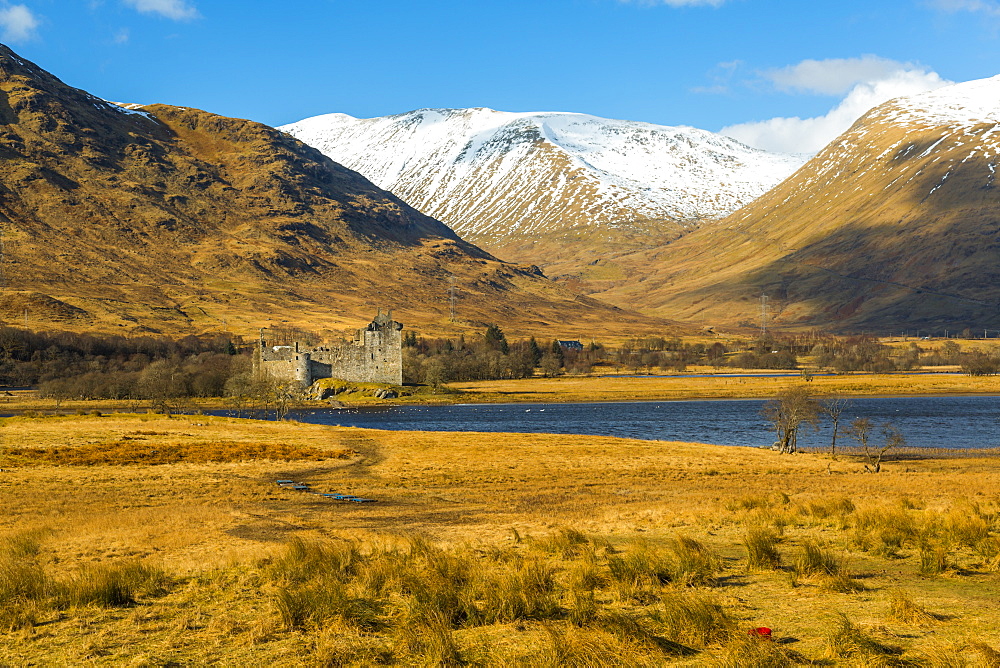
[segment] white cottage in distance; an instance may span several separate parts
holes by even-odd
[[[383,313],[380,309],[377,316],[365,329],[359,330],[357,340],[347,343],[306,348],[297,341],[290,345],[268,345],[262,329],[258,353],[255,357],[255,364],[275,378],[284,382],[295,382],[306,388],[321,378],[334,378],[350,382],[363,382],[402,385],[402,324],[393,320],[391,311]]]

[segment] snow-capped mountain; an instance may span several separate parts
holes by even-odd
[[[620,262],[653,267],[643,283],[612,288],[602,299],[671,313],[672,317],[755,321],[760,294],[768,294],[779,322],[902,330],[918,327],[958,330],[1000,327],[1000,188],[995,180],[1000,162],[1000,75],[892,100],[871,110],[791,177],[760,198],[717,224],[699,229],[651,257],[622,258]]]
[[[387,117],[359,119],[339,113],[317,116],[280,128],[390,191],[419,210],[440,219],[464,237],[497,253],[514,238],[536,238],[582,227],[642,232],[652,220],[689,226],[700,221],[721,218],[753,200],[792,173],[805,161],[805,157],[774,154],[750,148],[730,138],[693,128],[604,119],[577,113],[510,113],[477,107],[473,109],[424,109]],[[545,258],[522,257],[513,259],[546,264]]]

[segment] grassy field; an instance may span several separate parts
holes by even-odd
[[[861,462],[813,454],[783,455],[757,449],[575,436],[377,431],[189,416],[90,415],[4,419],[0,431],[0,665],[720,665],[998,665],[1000,645],[1000,458],[912,459],[887,463],[880,475],[863,473]],[[371,505],[339,502],[275,485],[287,477],[319,491],[355,494],[379,500]],[[747,634],[755,627],[773,628],[772,642]]]
[[[553,402],[620,401],[750,398],[771,398],[783,389],[804,384],[812,393],[851,396],[906,396],[925,395],[992,394],[1000,392],[1000,377],[936,373],[915,375],[899,374],[869,375],[815,375],[806,383],[799,374],[776,377],[732,377],[723,375],[695,378],[683,376],[563,376],[552,378],[454,383],[449,385],[461,392],[460,401],[495,402]],[[694,369],[690,374],[712,373],[710,369]]]

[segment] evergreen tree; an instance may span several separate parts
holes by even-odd
[[[528,344],[529,352],[534,366],[538,366],[541,361],[543,353],[541,349],[538,345],[535,338],[531,337]]]
[[[487,327],[485,334],[485,341],[490,348],[498,351],[505,355],[509,353],[509,345],[501,329],[496,324],[492,324]]]
[[[558,340],[553,340],[550,352],[557,358],[560,368],[564,366],[565,356],[563,349]]]

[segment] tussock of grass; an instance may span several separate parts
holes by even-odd
[[[807,539],[802,542],[801,552],[793,564],[793,571],[800,576],[812,576],[817,575],[834,576],[841,573],[842,565],[842,559],[818,541]]]
[[[22,532],[3,538],[0,542],[0,632],[33,627],[53,611],[77,606],[122,607],[134,605],[140,596],[153,597],[163,595],[170,585],[170,579],[162,569],[134,561],[84,565],[69,579],[58,579],[51,576],[40,561],[41,544],[39,538],[41,532]]]
[[[840,593],[855,593],[867,591],[867,587],[857,580],[851,577],[847,573],[841,572],[837,574],[823,578],[820,585],[825,589]]]
[[[656,634],[648,627],[651,620],[641,619],[634,615],[620,611],[606,611],[597,618],[592,626],[607,632],[622,641],[645,651],[647,655],[663,657],[668,656],[685,656],[697,653],[691,648]]]
[[[855,580],[844,570],[842,557],[836,554],[826,546],[815,540],[808,539],[802,542],[802,550],[792,566],[792,572],[793,582],[797,582],[799,578],[808,578],[818,581],[819,585],[825,589],[841,593],[853,593],[866,590],[864,586],[859,582]]]
[[[761,509],[770,509],[775,505],[774,501],[768,496],[764,495],[746,495],[727,501],[724,505],[727,510],[734,512]]]
[[[581,627],[587,626],[594,622],[598,614],[600,607],[593,592],[586,592],[575,589],[571,589],[568,594],[567,601],[567,618],[569,622],[576,626]]]
[[[659,603],[650,613],[650,617],[659,624],[660,635],[679,644],[696,648],[701,648],[720,643],[726,639],[734,628],[734,621],[715,597],[707,593],[690,591],[675,591],[671,590],[664,593]]]
[[[982,560],[982,565],[986,570],[995,572],[1000,570],[1000,538],[991,536],[982,540],[976,545],[975,550]]]
[[[21,532],[3,538],[0,542],[0,632],[6,632],[35,626],[46,607],[45,602],[52,587],[51,580],[37,561],[40,545],[37,532]]]
[[[981,642],[974,642],[969,645],[969,650],[975,655],[979,657],[983,664],[992,668],[996,666],[1000,666],[1000,651],[998,651],[991,646]]]
[[[534,540],[534,544],[539,550],[552,555],[557,555],[567,559],[578,555],[590,543],[590,539],[583,533],[575,529],[567,527],[561,527],[556,533]]]
[[[158,596],[165,593],[169,584],[169,579],[164,570],[134,561],[127,561],[110,564],[88,564],[80,568],[77,574],[60,588],[59,597],[65,604],[73,606],[95,605],[101,607],[124,607],[134,605],[139,596]]]
[[[107,443],[97,443],[74,447],[35,448],[27,447],[8,450],[7,455],[28,463],[43,462],[48,464],[78,466],[113,465],[159,465],[183,462],[202,463],[212,463],[260,460],[273,460],[282,461],[305,460],[317,461],[349,457],[352,453],[348,451],[336,451],[326,452],[315,448],[278,444],[224,441],[201,443],[177,444],[165,443],[145,444],[133,441],[119,441]]]
[[[684,536],[678,536],[669,544],[674,558],[674,566],[671,581],[684,586],[702,586],[715,584],[721,567],[721,560],[717,553],[700,542],[692,538]]]
[[[662,665],[662,657],[650,656],[649,647],[642,644],[600,629],[583,629],[552,623],[543,625],[548,637],[548,650],[541,665],[557,666],[571,668],[592,668],[596,666],[653,666]],[[524,665],[538,665],[533,662]]]
[[[608,575],[602,570],[597,553],[593,550],[583,552],[579,560],[572,562],[571,566],[567,569],[566,576],[567,583],[571,591],[588,593],[592,593],[597,588],[605,586],[609,580]]]
[[[817,519],[824,519],[841,516],[849,515],[855,511],[855,505],[851,499],[845,496],[836,496],[831,498],[812,500],[799,507],[799,512]]]
[[[641,599],[655,592],[659,586],[670,583],[688,586],[710,585],[716,581],[722,563],[717,554],[698,541],[688,537],[680,536],[661,547],[644,540],[633,541],[628,550],[620,555],[609,555],[607,559],[610,577],[620,585],[619,591],[623,598],[631,597]]]
[[[837,628],[829,635],[827,641],[828,653],[831,658],[848,659],[859,661],[868,666],[892,666],[901,665],[898,658],[902,652],[900,648],[882,643],[860,629],[845,616],[841,615]]]
[[[915,519],[904,507],[897,508],[883,508],[867,509],[856,513],[852,542],[860,549],[891,558],[898,557],[901,549],[916,539],[919,533],[919,528]]]
[[[781,555],[777,547],[780,537],[775,530],[757,526],[751,526],[744,535],[742,542],[747,552],[747,567],[752,570],[773,570],[779,568],[781,564]]]
[[[433,613],[414,623],[413,621],[397,628],[397,637],[400,644],[411,657],[420,659],[423,665],[447,668],[462,666],[464,662],[450,622],[446,615],[441,613]]]
[[[914,625],[927,625],[937,623],[938,617],[934,615],[913,601],[911,597],[899,590],[894,590],[892,595],[888,617],[890,621]]]
[[[923,575],[938,575],[948,570],[951,565],[949,557],[949,550],[946,545],[929,541],[923,541],[920,546],[919,551],[920,562],[918,570]]]
[[[981,512],[977,504],[965,503],[951,509],[945,517],[944,523],[947,534],[954,543],[969,547],[974,547],[989,537],[990,524]]]
[[[310,649],[310,655],[315,665],[324,668],[337,668],[344,666],[392,665],[395,661],[395,652],[390,639],[357,632],[353,628],[331,625],[319,632],[313,645]]]
[[[736,631],[731,637],[720,652],[716,654],[711,664],[714,668],[789,668],[799,663],[807,663],[798,653],[787,649],[778,643],[743,632]]]

